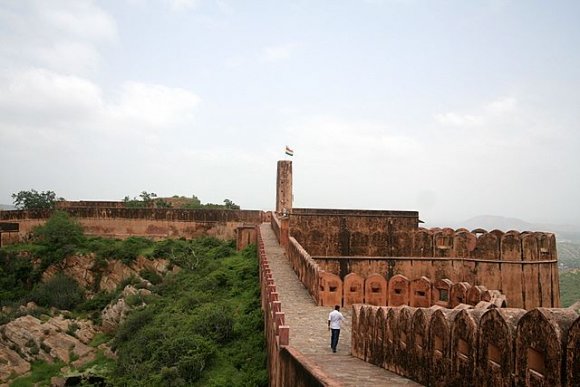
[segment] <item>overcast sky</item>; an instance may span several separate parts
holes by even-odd
[[[51,190],[70,200],[121,200],[125,195],[136,196],[144,190],[163,196],[196,194],[203,202],[221,202],[227,197],[245,208],[270,209],[274,208],[276,160],[284,158],[284,145],[293,147],[295,207],[394,209],[418,210],[427,222],[457,221],[486,213],[540,222],[580,224],[580,1],[441,0],[295,1],[166,0],[57,1],[0,0],[0,203],[12,204],[11,194],[26,189]]]

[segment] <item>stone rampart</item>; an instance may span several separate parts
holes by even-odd
[[[555,234],[543,232],[493,231],[443,228],[426,229],[418,227],[418,212],[403,211],[335,210],[294,208],[289,216],[289,235],[294,238],[318,265],[320,270],[337,276],[344,281],[347,275],[354,273],[366,278],[373,274],[381,274],[388,282],[394,276],[400,274],[414,280],[424,277],[436,281],[446,278],[455,283],[463,282],[471,286],[485,286],[490,289],[497,289],[507,296],[509,306],[528,309],[539,307],[560,307],[559,274]]]
[[[403,231],[407,232],[417,229],[419,221],[418,211],[384,211],[294,208],[289,215],[289,227],[290,233],[311,255],[336,256],[365,255],[374,256],[388,256],[394,233]]]
[[[268,367],[270,386],[274,387],[283,386],[326,386],[331,387],[341,385],[326,374],[317,366],[304,356],[301,352],[289,345],[290,327],[285,324],[285,317],[272,273],[265,250],[264,243],[259,227],[256,227],[257,239],[257,245],[259,260],[261,304],[264,315],[264,326],[268,359]]]
[[[427,385],[454,385],[497,386],[527,385],[542,386],[575,386],[580,380],[578,341],[579,314],[572,309],[537,308],[527,312],[521,309],[448,309],[435,306],[430,308],[394,307],[383,307],[357,304],[353,306],[352,329],[352,352],[354,356]]]
[[[132,236],[141,236],[156,239],[185,237],[192,238],[208,235],[223,239],[236,239],[236,228],[249,224],[253,225],[260,224],[268,215],[262,211],[242,210],[219,210],[209,209],[189,210],[183,209],[121,208],[71,207],[62,209],[78,220],[83,227],[87,235],[121,238]],[[31,210],[27,211],[0,211],[0,221],[7,221],[20,223],[20,233],[6,233],[2,235],[2,243],[10,243],[25,240],[29,237],[35,226],[43,224],[52,214],[53,210]]]
[[[312,256],[319,269],[333,274],[346,281],[347,276],[354,273],[364,278],[377,274],[383,276],[387,282],[398,275],[403,275],[413,281],[417,281],[423,277],[435,282],[445,278],[454,283],[464,283],[455,288],[456,294],[460,293],[462,285],[465,292],[474,287],[483,286],[487,288],[500,290],[506,296],[508,306],[529,309],[536,307],[560,307],[559,286],[559,273],[556,260],[544,261],[496,261],[473,258],[461,258],[457,257],[441,258],[415,257],[346,257]],[[426,306],[419,302],[416,306]]]

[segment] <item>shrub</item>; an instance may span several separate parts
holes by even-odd
[[[55,307],[59,309],[72,309],[84,301],[84,292],[75,280],[60,273],[50,279],[45,283],[41,283],[35,286],[30,296],[31,300],[44,307]]]
[[[163,280],[163,278],[156,272],[152,270],[148,269],[144,269],[139,273],[140,277],[150,282],[151,284],[156,285],[160,284]]]
[[[62,248],[68,246],[80,246],[84,240],[84,236],[82,226],[76,221],[70,218],[66,212],[60,211],[55,211],[54,213],[44,225],[36,227],[34,230],[35,239],[41,244],[54,249]]]

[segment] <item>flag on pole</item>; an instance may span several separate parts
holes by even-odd
[[[293,156],[294,155],[294,151],[287,146],[285,148],[285,153],[290,156]]]

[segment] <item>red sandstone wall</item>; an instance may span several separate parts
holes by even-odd
[[[559,284],[559,275],[555,237],[552,233],[525,232],[521,233],[514,231],[504,233],[497,230],[475,233],[462,229],[419,229],[414,231],[398,231],[394,233],[392,255],[371,257],[367,253],[356,256],[329,256],[329,254],[311,254],[321,269],[337,275],[343,278],[350,273],[356,273],[365,277],[373,273],[381,273],[388,281],[393,275],[401,274],[413,279],[425,276],[434,281],[447,278],[454,282],[466,282],[472,285],[484,285],[491,289],[498,289],[507,295],[509,306],[530,309],[536,307],[560,307]],[[324,236],[319,240],[326,240]]]
[[[496,386],[528,385],[541,386],[580,386],[580,371],[573,369],[580,361],[577,334],[580,318],[577,312],[571,309],[558,309],[538,308],[528,312],[520,309],[472,309],[454,310],[437,308],[379,307],[356,304],[353,308],[352,327],[352,354],[357,357],[427,385],[453,385]]]
[[[389,256],[394,245],[393,235],[397,232],[408,232],[416,229],[419,221],[417,211],[382,211],[360,210],[335,210],[294,208],[290,216],[290,233],[311,255],[340,256],[360,255],[369,256]]]
[[[120,238],[132,236],[143,236],[155,239],[184,237],[191,238],[207,235],[223,239],[234,239],[236,235],[236,228],[249,224],[259,224],[265,216],[263,211],[204,210],[148,209],[106,208],[66,208],[65,210],[79,221],[88,235],[93,235]],[[50,216],[53,211],[47,210],[35,210],[31,211],[0,211],[0,220],[20,223],[20,232],[16,234],[2,234],[2,243],[11,243],[26,239],[32,231],[34,227],[44,223]]]
[[[454,282],[466,282],[473,286],[478,286],[482,285],[490,289],[497,289],[507,296],[508,306],[529,309],[536,307],[560,307],[559,287],[555,284],[559,281],[558,261],[546,262],[537,262],[530,261],[514,263],[508,262],[458,258],[440,258],[436,259],[395,257],[391,258],[379,257],[319,257],[315,256],[311,258],[317,263],[319,269],[344,278],[343,273],[355,273],[363,277],[378,273],[388,281],[396,275],[403,275],[413,280],[424,276],[434,281],[446,278]]]

